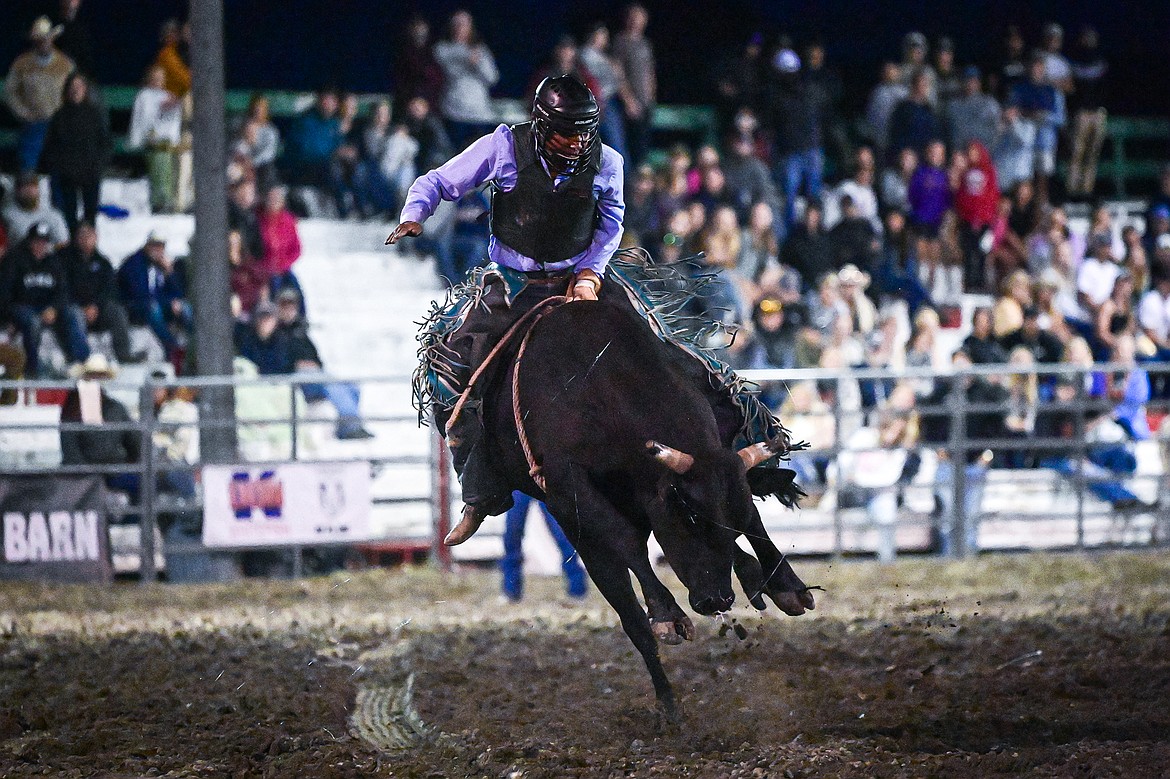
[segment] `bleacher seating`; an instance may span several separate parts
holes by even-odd
[[[1170,120],[1159,118],[1124,117],[1109,116],[1106,140],[1098,172],[1099,179],[1110,183],[1112,196],[1124,197],[1156,180],[1162,165],[1166,145],[1170,140]],[[652,128],[663,137],[683,136],[693,143],[714,143],[717,139],[717,127],[714,110],[706,105],[661,105],[656,108]],[[125,130],[138,87],[115,85],[101,87],[101,97],[111,114],[111,125],[115,130],[115,153],[124,159],[136,155],[125,148]],[[307,109],[314,102],[312,93],[293,91],[263,90],[269,99],[271,114],[280,123]],[[505,122],[523,121],[527,116],[526,101],[501,97],[492,101],[498,120]],[[252,90],[228,90],[224,97],[229,116],[245,113]],[[0,127],[0,151],[10,151],[16,148],[17,130],[13,127]],[[359,96],[363,109],[386,95],[364,94]]]

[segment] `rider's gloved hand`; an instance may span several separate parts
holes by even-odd
[[[570,301],[577,300],[597,300],[601,287],[601,278],[593,270],[583,270],[575,274],[568,296]]]

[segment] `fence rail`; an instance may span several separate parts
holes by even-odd
[[[783,532],[818,529],[832,533],[831,553],[838,555],[858,549],[847,539],[858,528],[879,533],[878,552],[901,530],[928,526],[945,541],[943,551],[960,556],[975,551],[989,466],[1028,461],[1029,468],[1002,471],[1013,485],[1040,484],[1042,475],[1074,490],[1075,547],[1082,548],[1092,542],[1086,529],[1093,516],[1092,496],[1125,482],[1144,495],[1134,509],[1149,515],[1147,541],[1166,544],[1170,505],[1170,422],[1142,448],[1158,450],[1156,467],[1109,469],[1097,464],[1107,450],[1131,464],[1133,441],[1104,441],[1093,436],[1094,418],[1108,419],[1117,401],[1089,392],[1094,376],[1128,375],[1135,367],[1111,364],[1080,368],[1060,365],[1020,369],[1013,366],[974,366],[961,371],[859,369],[845,373],[830,370],[744,371],[740,374],[772,395],[812,381],[835,400],[829,407],[782,418],[791,427],[829,417],[832,422],[831,438],[792,455],[792,464],[803,477],[820,473],[816,486],[832,498],[830,509],[820,509],[821,522],[811,520],[812,508],[805,514],[773,516],[770,524]],[[211,377],[150,380],[136,387],[111,381],[104,386],[113,394],[138,397],[133,421],[105,425],[102,431],[138,433],[143,458],[134,464],[61,464],[46,459],[22,461],[10,434],[91,431],[96,427],[82,423],[24,419],[0,406],[0,478],[37,474],[137,475],[140,480],[140,500],[120,512],[138,519],[141,540],[140,577],[147,582],[156,578],[154,540],[160,514],[201,511],[200,498],[177,500],[159,489],[159,476],[179,472],[198,476],[205,462],[170,461],[154,444],[155,434],[185,427],[201,431],[231,427],[244,434],[249,428],[284,429],[287,448],[273,457],[237,457],[239,463],[251,466],[320,459],[297,444],[307,431],[336,421],[304,414],[299,387],[341,381],[361,386],[392,385],[404,408],[410,390],[407,376],[334,377],[311,374],[252,378]],[[369,462],[372,476],[425,470],[429,477],[417,491],[375,496],[374,505],[388,507],[425,506],[431,528],[426,539],[386,537],[373,545],[425,543],[445,566],[450,564],[449,550],[438,543],[451,523],[452,483],[448,453],[435,431],[412,433],[389,430],[347,459]],[[259,417],[223,419],[203,408],[198,420],[181,425],[157,419],[154,402],[156,389],[199,389],[231,387],[238,397],[252,388],[287,387],[292,399],[286,414],[276,411]],[[1070,435],[1043,438],[1035,433],[988,436],[970,424],[979,415],[1004,415],[1008,411],[1002,403],[973,402],[966,389],[974,382],[1006,384],[1009,376],[1035,376],[1039,391],[1026,411],[1036,416],[1061,412],[1074,422]],[[908,408],[893,409],[887,400],[868,408],[840,402],[845,382],[866,383],[889,389],[904,381],[948,389],[926,404],[921,390]],[[889,484],[876,485],[855,471],[858,459],[875,452],[897,458],[934,458],[936,475],[932,481],[898,478]],[[874,428],[881,414],[898,412],[947,431],[941,439],[858,445],[855,431]],[[13,388],[26,402],[41,390],[73,389],[73,382],[0,381],[0,390]],[[940,506],[935,511],[889,510],[890,500],[920,495],[930,489]],[[400,425],[417,422],[417,414],[404,412],[365,415],[363,424]],[[1068,509],[1030,511],[1012,519],[1031,521],[1068,517]],[[1155,420],[1169,411],[1166,400],[1152,400],[1142,412]],[[167,552],[174,555],[208,551],[199,543],[168,545]],[[1053,386],[1071,380],[1074,397],[1055,400]],[[1150,375],[1170,374],[1170,363],[1139,366]],[[861,494],[861,506],[850,505],[845,496]],[[299,568],[300,549],[295,549],[293,566]],[[865,519],[855,517],[865,507]]]

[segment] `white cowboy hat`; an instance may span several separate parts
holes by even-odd
[[[842,267],[838,273],[838,279],[841,284],[849,284],[856,285],[863,289],[868,287],[871,280],[869,274],[859,269],[856,265],[851,264],[847,264]]]
[[[80,366],[76,366],[71,372],[78,378],[87,379],[112,379],[118,374],[104,354],[93,352]]]
[[[53,26],[50,20],[47,16],[40,16],[34,22],[27,37],[31,40],[54,39],[61,34],[63,27],[62,25]]]

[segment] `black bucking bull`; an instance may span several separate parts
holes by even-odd
[[[734,600],[731,577],[733,569],[753,607],[763,610],[765,594],[789,616],[814,608],[813,596],[766,534],[752,496],[778,493],[777,480],[791,491],[792,471],[753,467],[788,443],[758,444],[736,453],[721,437],[712,406],[694,379],[635,314],[605,300],[574,302],[547,312],[533,327],[518,361],[516,343],[510,344],[488,382],[483,403],[486,439],[509,485],[545,501],[575,547],[596,586],[620,617],[622,626],[646,662],[659,703],[669,718],[677,717],[676,698],[661,663],[656,639],[670,645],[694,638],[694,625],[652,570],[646,544],[652,531],[674,571],[688,590],[691,609],[706,616],[729,610]],[[534,478],[522,447],[517,416],[538,471]],[[628,573],[640,582],[647,609],[640,608]],[[757,556],[744,552],[735,541],[744,535]]]

